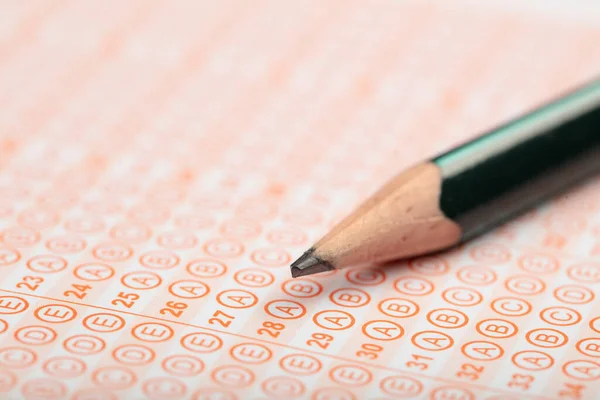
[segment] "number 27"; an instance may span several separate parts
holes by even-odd
[[[218,310],[213,314],[213,318],[210,318],[209,321],[210,324],[219,324],[224,327],[228,327],[235,318],[236,317],[227,314],[219,310]],[[219,318],[219,316],[223,316],[227,319],[224,320]]]

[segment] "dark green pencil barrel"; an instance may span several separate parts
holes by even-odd
[[[467,240],[496,226],[582,180],[600,172],[600,80],[481,136],[477,139],[443,154],[432,160],[442,171],[443,179],[440,206],[443,212],[463,228],[463,240]]]

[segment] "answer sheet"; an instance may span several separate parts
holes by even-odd
[[[596,399],[600,390],[600,180],[593,181],[460,248],[442,254],[399,263],[291,279],[288,264],[394,173],[470,138],[595,77],[600,69],[600,6],[595,2],[372,1],[278,1],[31,0],[0,2],[0,398],[36,400],[190,399],[199,400],[270,399],[350,400],[355,399]]]

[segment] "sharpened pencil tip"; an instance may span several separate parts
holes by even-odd
[[[290,268],[291,274],[293,278],[310,275],[330,271],[334,269],[329,263],[313,255],[315,249],[310,249],[301,256],[293,263],[292,263]]]
[[[291,267],[291,274],[293,278],[295,278],[301,276],[302,276],[302,270],[296,267]]]

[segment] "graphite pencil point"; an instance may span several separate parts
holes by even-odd
[[[290,268],[291,274],[293,278],[310,275],[333,270],[334,268],[328,263],[317,257],[313,255],[314,250],[310,249],[301,256],[293,263],[292,263]]]

